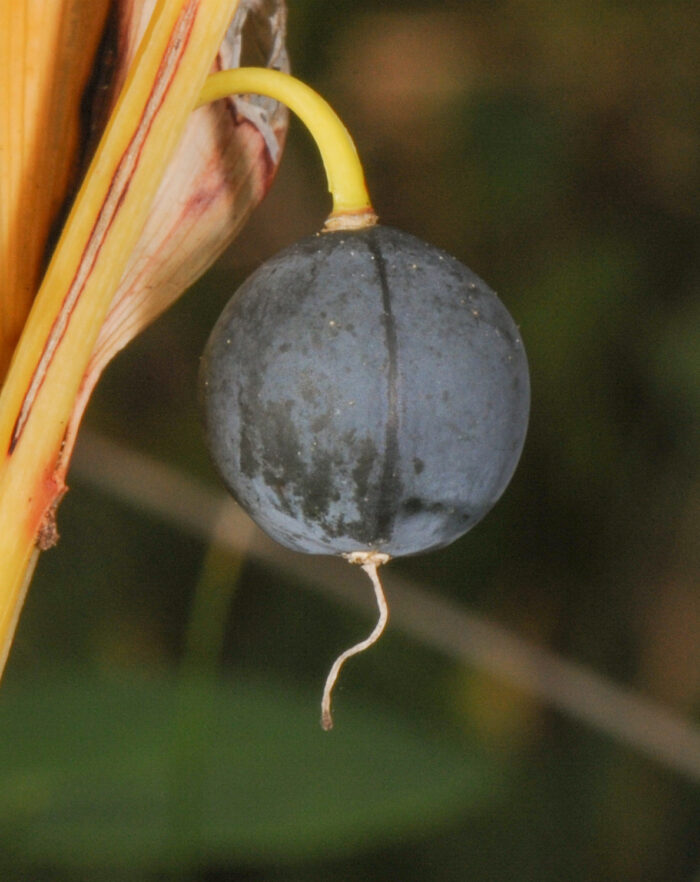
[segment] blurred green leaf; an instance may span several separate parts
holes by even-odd
[[[13,843],[13,859],[23,864],[72,870],[118,868],[141,871],[233,859],[256,863],[352,853],[430,830],[468,808],[476,809],[498,794],[494,773],[474,750],[468,753],[380,710],[352,708],[344,695],[335,731],[323,734],[318,723],[318,697],[261,681],[180,680],[162,675],[109,677],[82,674],[60,674],[41,682],[5,688],[0,705],[0,839]]]

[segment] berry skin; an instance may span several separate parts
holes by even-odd
[[[356,231],[325,232],[303,240],[265,262],[236,292],[212,331],[201,363],[200,390],[206,435],[212,457],[232,495],[267,533],[285,546],[302,552],[340,554],[372,550],[395,558],[445,546],[473,527],[500,498],[516,467],[525,438],[529,408],[529,377],[525,351],[516,325],[496,295],[464,265],[438,249],[393,228],[375,226]]]

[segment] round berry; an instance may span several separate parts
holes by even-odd
[[[497,296],[471,270],[442,251],[393,228],[375,226],[356,231],[325,232],[305,239],[267,261],[244,283],[226,307],[208,341],[201,364],[201,396],[207,440],[215,464],[234,497],[266,532],[285,546],[304,552],[339,554],[373,551],[395,557],[445,546],[474,526],[501,496],[517,464],[525,438],[529,408],[529,374],[520,331]]]

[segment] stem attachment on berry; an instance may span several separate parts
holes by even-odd
[[[370,202],[363,171],[355,145],[349,133],[331,106],[306,84],[288,74],[267,68],[244,67],[218,72],[209,76],[200,94],[197,106],[235,94],[257,94],[272,98],[286,105],[297,115],[309,130],[317,145],[321,154],[333,203],[332,212],[326,222],[325,230],[361,228],[373,225],[377,219]]]
[[[367,638],[345,651],[336,659],[327,677],[322,698],[322,711],[321,724],[323,729],[327,731],[333,727],[331,708],[332,691],[342,666],[348,658],[365,650],[374,644],[384,631],[388,618],[388,608],[382,586],[376,568],[390,559],[389,555],[375,552],[355,552],[344,555],[350,563],[359,564],[365,570],[372,582],[379,611],[379,617],[374,629]]]

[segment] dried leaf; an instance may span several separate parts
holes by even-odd
[[[272,183],[280,159],[287,123],[287,109],[271,99],[258,96],[233,96],[194,111],[174,157],[167,169],[142,234],[133,253],[103,325],[77,400],[66,442],[66,453],[70,452],[84,408],[101,372],[114,355],[179,297],[181,293],[199,277],[234,238]],[[256,64],[288,70],[285,40],[286,6],[277,0],[242,0],[215,61],[213,70],[233,68],[254,55]],[[122,9],[123,18],[119,27],[119,68],[115,75],[118,81],[134,53],[148,19],[144,9],[153,5],[152,1],[134,2]]]
[[[4,663],[27,585],[26,575],[38,541],[42,547],[55,538],[54,513],[65,487],[63,481],[70,450],[66,433],[94,348],[120,279],[125,275],[169,160],[173,157],[189,123],[208,72],[239,5],[239,0],[157,0],[147,29],[71,209],[25,323],[0,394],[0,447],[5,451],[0,466],[0,668]],[[184,177],[177,183],[187,186]]]

